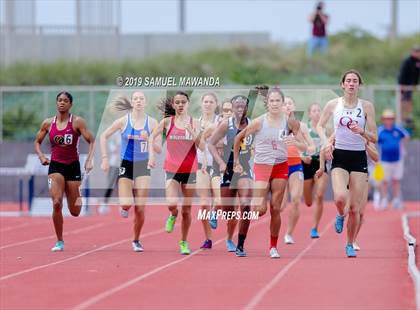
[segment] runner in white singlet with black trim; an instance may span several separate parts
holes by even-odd
[[[350,204],[347,228],[347,238],[346,253],[348,257],[356,257],[356,253],[353,247],[353,244],[360,218],[360,211],[363,205],[363,196],[364,190],[367,185],[367,162],[365,140],[375,143],[377,140],[377,133],[374,107],[372,103],[358,98],[358,90],[362,82],[360,74],[355,70],[349,70],[342,75],[341,86],[344,92],[344,96],[332,100],[327,103],[322,112],[317,128],[323,147],[326,152],[326,159],[332,159],[332,169],[331,176],[335,203],[339,214],[336,217],[336,221],[335,228],[337,233],[341,233],[343,229],[345,209],[347,198],[347,186],[349,186],[349,194]],[[335,139],[335,143],[328,141],[324,131],[328,120],[334,116]]]

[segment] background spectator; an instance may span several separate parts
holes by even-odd
[[[412,111],[413,113],[412,93],[415,89],[419,82],[420,70],[420,46],[417,45],[412,48],[411,53],[408,57],[404,59],[401,65],[398,77],[398,82],[400,86],[401,99],[400,104],[401,104],[402,120],[405,127],[411,132],[412,132],[414,125]]]
[[[382,119],[383,125],[378,128],[378,141],[380,152],[380,160],[384,170],[385,175],[382,184],[382,190],[381,209],[386,209],[388,206],[388,184],[392,181],[392,187],[393,199],[392,203],[394,208],[402,208],[401,194],[400,187],[400,182],[403,176],[404,160],[404,144],[409,140],[409,133],[403,128],[395,124],[395,113],[391,110],[384,110],[382,114]]]
[[[316,10],[309,18],[309,19],[312,24],[312,36],[308,43],[308,47],[307,51],[308,57],[311,57],[316,50],[318,50],[323,53],[327,51],[328,45],[328,41],[326,29],[326,24],[328,23],[329,17],[323,12],[324,4],[322,1],[317,3]]]

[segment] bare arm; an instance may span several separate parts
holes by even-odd
[[[375,162],[377,162],[379,159],[379,154],[377,149],[375,145],[375,144],[368,142],[366,144],[366,150],[369,157]]]
[[[216,128],[210,137],[208,141],[208,148],[214,159],[221,166],[226,164],[218,152],[216,146],[219,141],[226,135],[226,132],[228,128],[228,120],[226,119],[221,122]]]
[[[37,154],[42,165],[48,165],[50,161],[45,156],[41,149],[41,145],[45,137],[48,133],[52,120],[51,118],[50,118],[43,121],[34,141],[34,146],[36,154]]]
[[[319,122],[318,123],[316,128],[317,132],[320,137],[321,141],[321,145],[324,145],[327,141],[326,129],[327,123],[331,117],[332,115],[333,109],[335,108],[336,104],[336,99],[329,101],[324,108],[321,113]]]
[[[89,173],[92,169],[93,167],[92,162],[95,145],[95,139],[93,135],[89,129],[88,128],[85,120],[81,117],[77,117],[75,121],[75,129],[77,129],[89,145],[88,155],[85,164],[85,169],[86,173]]]
[[[235,137],[233,150],[234,158],[234,167],[240,165],[239,162],[239,155],[241,142],[248,136],[252,134],[261,130],[262,124],[262,117],[258,117],[258,118],[254,120],[248,125]]]
[[[361,135],[370,142],[374,144],[376,144],[378,139],[377,132],[377,128],[375,118],[375,112],[373,104],[370,102],[366,102],[365,104],[366,118],[366,126],[367,130],[364,130],[364,131]]]
[[[154,168],[156,164],[155,157],[155,148],[151,146],[154,146],[157,142],[156,138],[157,140],[162,134],[164,129],[167,128],[168,123],[170,122],[170,118],[169,117],[162,119],[153,130],[149,138],[149,156],[148,167],[150,168]]]

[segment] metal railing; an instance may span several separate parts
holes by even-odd
[[[75,103],[73,107],[73,112],[84,117],[93,131],[98,127],[102,117],[103,112],[111,92],[126,90],[112,86],[9,86],[0,88],[0,144],[6,138],[4,122],[12,120],[14,113],[31,113],[35,119],[38,128],[42,120],[55,114],[55,97],[58,92],[64,89],[72,93],[75,99]],[[382,110],[386,108],[390,108],[396,111],[397,119],[400,120],[400,98],[398,85],[366,85],[361,90],[360,97],[374,102],[377,116],[379,121],[379,116]],[[309,93],[314,90],[313,101],[318,101],[322,106],[326,103],[317,93],[328,90],[337,94],[341,94],[341,88],[337,85],[281,85],[286,95],[291,92],[298,94],[300,90]],[[253,86],[239,86],[232,85],[228,88],[251,88]],[[16,138],[15,141],[24,140],[24,138]],[[219,89],[216,88],[211,90],[217,91]]]

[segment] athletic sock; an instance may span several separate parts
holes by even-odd
[[[279,236],[271,236],[270,239],[270,248],[274,248],[272,247],[276,248],[277,247],[278,237]]]
[[[243,248],[245,239],[246,239],[246,235],[240,234],[238,234],[238,242],[237,247],[239,248]]]

